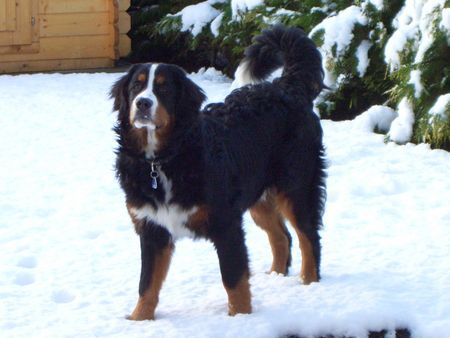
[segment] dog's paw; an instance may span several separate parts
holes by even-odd
[[[282,272],[274,270],[271,269],[271,270],[265,272],[266,274],[274,276],[285,276],[288,275],[284,272]]]
[[[312,283],[319,282],[317,276],[313,275],[301,275],[300,277],[302,284],[306,285],[310,285]]]
[[[136,321],[150,320],[154,320],[154,314],[147,313],[137,313],[133,312],[132,314],[125,317],[127,320]]]
[[[230,316],[234,316],[237,314],[248,314],[252,313],[252,308],[250,304],[243,304],[239,306],[233,306],[232,304],[228,304],[228,315]]]

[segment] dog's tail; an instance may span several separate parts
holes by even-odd
[[[287,89],[301,91],[307,95],[310,100],[314,100],[324,87],[323,80],[324,74],[322,64],[321,55],[314,43],[306,34],[302,29],[294,27],[287,27],[280,25],[276,25],[269,29],[263,31],[262,34],[254,38],[254,43],[245,50],[245,57],[241,62],[235,74],[234,88],[249,84],[254,84],[263,81],[274,71],[279,68],[284,66],[283,72],[280,80]]]

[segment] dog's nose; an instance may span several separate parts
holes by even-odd
[[[153,104],[153,101],[147,98],[139,98],[137,102],[136,103],[137,108],[142,111],[143,111],[147,110],[151,108]]]

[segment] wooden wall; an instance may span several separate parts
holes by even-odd
[[[0,73],[96,68],[113,66],[115,60],[122,56],[126,56],[130,50],[130,41],[126,34],[130,28],[130,16],[125,12],[129,5],[129,1],[120,0],[0,0],[0,12],[3,8],[11,12],[11,3],[16,3],[16,18],[12,20],[1,19],[9,14],[0,15]],[[31,41],[13,42],[15,36],[20,32],[28,34],[29,27],[23,27],[21,25],[31,25]],[[15,23],[15,32],[11,27]]]

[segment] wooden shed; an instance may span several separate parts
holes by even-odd
[[[129,0],[0,0],[0,73],[7,73],[41,71],[51,71],[111,67],[118,58],[129,54],[131,43],[126,33],[130,30],[130,18],[126,11],[130,4]]]

